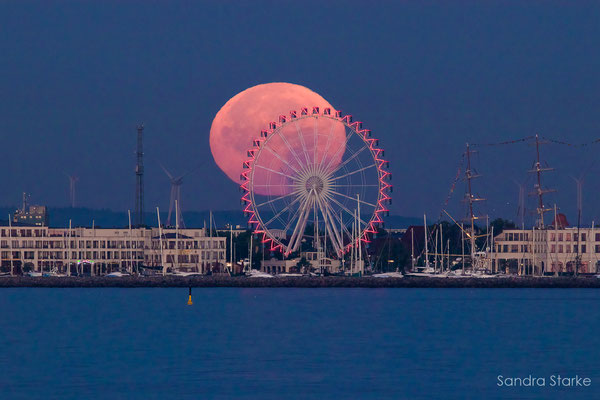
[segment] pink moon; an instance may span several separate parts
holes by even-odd
[[[289,116],[290,111],[297,110],[299,116],[301,107],[308,107],[310,111],[314,105],[322,109],[331,108],[333,115],[334,107],[318,94],[307,88],[299,85],[280,82],[257,85],[247,89],[231,98],[219,111],[214,118],[210,131],[210,146],[213,157],[220,169],[235,183],[241,184],[240,175],[242,171],[243,162],[248,159],[247,152],[253,146],[253,140],[260,137],[260,130],[268,128],[270,122],[278,120],[279,115]],[[345,136],[345,132],[336,128],[334,143],[342,141]]]

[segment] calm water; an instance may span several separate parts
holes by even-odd
[[[1,289],[0,294],[0,398],[165,398],[224,399],[333,398],[360,399],[499,398],[531,399],[600,398],[600,291],[586,290],[468,289],[194,289],[194,306],[186,306],[187,289]],[[496,376],[548,376],[558,373],[591,377],[592,387],[575,389],[539,388],[498,388]]]

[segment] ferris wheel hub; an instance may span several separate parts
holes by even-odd
[[[309,191],[313,191],[317,194],[319,194],[323,191],[325,184],[324,180],[319,176],[310,176],[307,180],[305,186],[306,191],[309,193],[311,192]]]

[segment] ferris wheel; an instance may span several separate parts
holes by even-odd
[[[270,243],[270,251],[280,251],[286,256],[303,248],[302,243],[311,241],[314,249],[330,249],[340,257],[359,240],[368,241],[368,233],[375,233],[375,225],[382,222],[381,215],[388,212],[387,205],[391,203],[391,175],[388,171],[389,163],[384,160],[384,151],[378,147],[378,140],[371,137],[371,130],[363,129],[361,122],[354,122],[351,115],[343,116],[341,112],[313,107],[311,112],[308,108],[290,112],[289,116],[281,115],[277,122],[271,122],[268,129],[262,131],[248,152],[249,159],[243,163],[242,182],[244,209],[256,234],[261,234],[264,243]]]

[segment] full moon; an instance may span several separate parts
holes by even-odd
[[[214,118],[210,131],[210,147],[214,160],[223,172],[234,182],[241,183],[240,175],[242,171],[243,162],[248,159],[247,152],[252,147],[254,139],[259,138],[261,129],[267,129],[270,122],[278,120],[279,115],[289,116],[290,111],[295,110],[299,113],[302,107],[307,107],[311,111],[313,106],[318,106],[321,110],[325,108],[331,108],[333,114],[334,107],[322,97],[308,88],[294,84],[277,82],[258,85],[247,89],[231,98],[219,111]],[[335,129],[333,134],[335,138],[333,142],[343,142],[345,135],[344,129]]]

